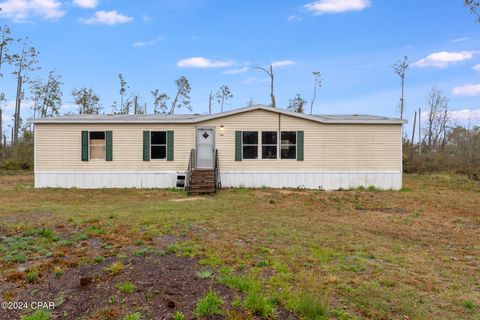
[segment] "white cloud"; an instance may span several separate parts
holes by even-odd
[[[211,60],[206,58],[200,57],[193,57],[191,58],[182,59],[177,62],[177,66],[181,68],[210,68],[227,67],[232,65],[236,62],[232,60]]]
[[[278,67],[287,66],[295,64],[295,62],[291,60],[278,60],[280,61],[275,61],[271,63],[272,67]]]
[[[452,93],[455,95],[462,96],[475,96],[480,94],[480,84],[469,84],[467,85],[453,87]]]
[[[244,67],[237,69],[230,69],[223,72],[225,74],[237,74],[244,73],[248,71],[248,67],[244,66],[246,67]]]
[[[453,38],[452,42],[457,43],[463,42],[468,40],[470,38],[466,37],[462,37],[454,39]]]
[[[315,15],[330,14],[340,13],[350,11],[361,11],[370,6],[370,0],[320,0],[305,4],[304,7]]]
[[[477,64],[473,66],[473,69],[478,72],[480,72],[480,64]]]
[[[430,67],[445,68],[455,63],[473,58],[475,53],[473,51],[469,51],[451,52],[444,51],[440,52],[433,53],[422,59],[412,64],[412,66],[417,67]]]
[[[60,18],[64,16],[66,12],[62,8],[62,2],[55,0],[8,0],[0,3],[0,17],[6,18],[18,22],[24,22],[33,17],[39,17],[46,20],[51,20]]]
[[[80,22],[81,22],[85,24],[100,24],[113,25],[127,23],[133,20],[133,18],[119,13],[116,11],[105,11],[101,10],[103,11],[97,11],[94,16],[86,19],[81,17]]]
[[[73,4],[79,7],[90,9],[96,8],[99,2],[98,0],[73,0]]]
[[[141,47],[152,46],[157,44],[164,39],[162,37],[158,37],[156,38],[151,40],[145,41],[138,41],[133,43],[132,46],[135,47]]]
[[[295,15],[290,15],[287,19],[287,21],[292,22],[297,22],[302,21],[303,18],[301,16]]]
[[[242,80],[242,84],[249,84],[255,81],[256,79],[256,77],[250,77],[248,78],[243,81]]]
[[[472,120],[480,119],[480,109],[465,109],[463,110],[455,110],[450,112],[450,117],[455,120],[465,121]]]

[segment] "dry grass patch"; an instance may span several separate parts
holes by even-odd
[[[268,306],[283,305],[308,319],[318,317],[348,318],[439,319],[478,319],[480,315],[480,281],[480,184],[458,175],[438,174],[434,175],[404,175],[404,190],[398,191],[356,190],[327,192],[316,190],[230,189],[222,190],[212,197],[201,197],[202,201],[193,201],[182,193],[166,190],[67,190],[59,189],[37,190],[31,188],[32,176],[0,176],[0,218],[5,222],[0,229],[1,233],[24,240],[26,230],[33,228],[48,228],[60,237],[58,241],[71,240],[73,234],[102,240],[102,248],[70,246],[58,260],[78,259],[81,263],[86,256],[91,262],[96,255],[112,256],[135,244],[136,238],[143,241],[136,251],[153,246],[164,246],[168,252],[199,258],[202,264],[222,274],[222,270],[246,279],[261,288],[259,297],[250,296],[251,310],[270,310]],[[1,267],[10,272],[24,259],[18,255],[18,262],[2,260],[8,254],[1,252]],[[244,301],[250,291],[243,291],[246,296],[239,299],[242,310],[232,314],[251,314]],[[17,252],[31,258],[23,249]]]

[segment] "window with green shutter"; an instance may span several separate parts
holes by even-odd
[[[88,148],[89,150],[89,135],[88,131],[82,131],[81,136],[81,160],[84,161],[88,161],[89,159]]]
[[[143,161],[150,161],[150,131],[143,131]]]
[[[106,144],[106,161],[113,161],[113,157],[112,137],[112,131],[107,131],[105,132]]]
[[[167,130],[167,161],[173,161],[174,159],[174,131],[169,130],[168,132]]]
[[[241,161],[242,159],[242,131],[235,131],[235,161]]]
[[[297,131],[297,161],[304,161],[304,131]]]

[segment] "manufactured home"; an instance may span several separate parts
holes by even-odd
[[[402,127],[404,120],[379,116],[363,115],[306,115],[268,106],[257,105],[210,115],[197,114],[181,115],[73,115],[29,120],[34,124],[35,136],[34,154],[35,187],[86,188],[161,188],[184,187],[193,191],[208,192],[220,187],[255,187],[332,189],[376,186],[381,189],[400,189],[402,185]]]

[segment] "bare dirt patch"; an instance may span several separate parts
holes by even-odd
[[[143,257],[130,256],[124,259],[114,258],[108,258],[97,265],[87,265],[65,271],[64,275],[58,278],[51,274],[33,284],[14,282],[6,282],[0,283],[0,292],[12,301],[54,301],[57,305],[52,312],[53,318],[76,319],[90,319],[96,317],[105,318],[105,314],[124,315],[136,311],[141,313],[146,319],[171,319],[175,312],[180,311],[184,313],[187,319],[194,318],[194,311],[198,300],[202,297],[211,289],[215,290],[225,302],[224,309],[231,309],[231,302],[238,293],[222,285],[216,284],[212,278],[202,279],[197,276],[197,272],[202,269],[197,265],[197,260],[171,254],[167,254],[162,256],[154,255]],[[109,274],[104,270],[116,262],[124,264],[124,269],[116,275]],[[18,319],[23,312],[17,311],[2,311],[0,315],[0,319]],[[132,293],[123,293],[115,286],[125,282],[132,282],[135,288]],[[213,318],[223,318],[221,315]]]

